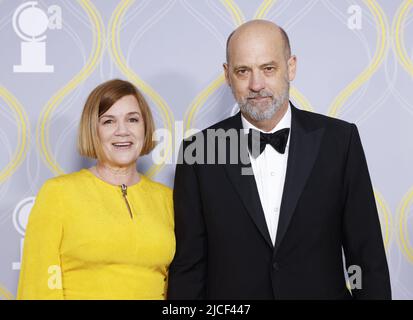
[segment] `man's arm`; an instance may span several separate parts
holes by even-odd
[[[343,231],[344,241],[343,246],[346,259],[347,270],[350,265],[356,265],[360,267],[362,272],[362,289],[356,289],[351,291],[355,299],[391,299],[391,291],[389,274],[378,215],[372,186],[365,157],[357,127],[353,123],[349,143],[345,173],[345,185],[346,195],[343,220]]]
[[[194,169],[195,165],[188,165],[183,158],[182,164],[177,164],[175,173],[174,192],[175,226],[176,244],[176,251],[174,259],[169,270],[168,299],[206,299],[207,257],[207,238],[202,211],[201,199],[197,175]],[[181,145],[184,151],[185,142]]]

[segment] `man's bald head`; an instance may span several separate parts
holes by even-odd
[[[254,125],[266,131],[273,129],[282,116],[288,110],[290,81],[294,80],[296,72],[296,57],[291,55],[288,37],[283,29],[270,21],[260,20],[253,20],[238,27],[230,36],[227,43],[227,63],[223,63],[225,78],[244,117]]]
[[[255,32],[258,34],[265,34],[274,39],[275,45],[282,45],[284,49],[284,54],[287,61],[291,55],[291,48],[289,38],[287,34],[284,29],[272,22],[265,20],[253,20],[245,23],[240,26],[231,33],[228,38],[226,44],[226,57],[227,63],[229,63],[230,57],[230,53],[232,42],[246,33]],[[277,44],[277,37],[281,40],[279,44]]]

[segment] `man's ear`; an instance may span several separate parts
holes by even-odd
[[[225,78],[226,82],[229,87],[231,87],[229,76],[229,67],[227,63],[224,63],[223,66]]]
[[[296,73],[297,61],[297,57],[294,55],[293,55],[288,59],[287,63],[288,67],[288,75],[289,81],[291,81],[295,79]]]

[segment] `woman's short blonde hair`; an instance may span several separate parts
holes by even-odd
[[[144,141],[140,156],[146,155],[152,151],[155,146],[155,142],[153,141],[154,127],[153,117],[148,104],[143,96],[135,86],[129,82],[119,79],[115,79],[103,83],[96,87],[89,95],[83,109],[81,117],[78,135],[78,150],[81,156],[97,159],[102,159],[103,152],[98,134],[98,127],[99,117],[107,111],[118,100],[125,96],[131,95],[136,98],[141,111],[144,123],[145,133]]]

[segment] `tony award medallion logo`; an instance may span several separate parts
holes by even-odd
[[[49,17],[41,8],[37,7],[38,1],[28,1],[19,6],[14,13],[13,18],[13,28],[17,35],[23,40],[21,43],[21,65],[14,65],[13,71],[17,73],[49,73],[54,71],[54,65],[46,65],[46,36],[44,33],[49,29],[61,29],[62,25],[61,14],[61,8],[55,5],[48,8]]]

